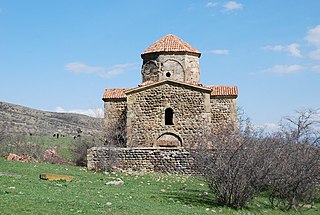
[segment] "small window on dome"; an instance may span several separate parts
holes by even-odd
[[[169,72],[167,72],[166,75],[166,77],[171,77],[171,73]]]

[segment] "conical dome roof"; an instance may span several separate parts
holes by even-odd
[[[176,36],[172,34],[168,34],[157,41],[147,48],[141,55],[150,54],[148,53],[165,52],[184,52],[196,54],[200,56],[201,54],[200,52],[184,41]]]

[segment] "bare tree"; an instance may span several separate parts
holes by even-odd
[[[272,151],[272,155],[275,159],[273,163],[272,172],[268,177],[266,183],[271,192],[269,199],[273,207],[278,207],[284,210],[294,209],[298,210],[305,204],[310,204],[317,197],[316,195],[319,189],[320,181],[320,152],[319,143],[320,139],[319,130],[319,116],[317,110],[307,109],[302,111],[296,111],[295,115],[289,117],[287,116],[282,119],[281,124],[281,131],[273,136],[271,141],[275,143]]]
[[[320,114],[319,110],[311,109],[305,109],[303,110],[296,111],[294,115],[290,116],[286,116],[282,119],[280,124],[281,128],[281,133],[290,141],[297,143],[305,143],[315,145],[320,145]]]
[[[268,189],[270,193],[269,199],[272,206],[285,210],[295,209],[298,210],[305,204],[311,203],[316,197],[320,183],[320,151],[318,141],[319,141],[317,116],[315,111],[308,110],[299,112],[293,117],[287,117],[281,122],[282,128],[280,132],[269,135],[254,130],[249,119],[239,113],[239,129],[232,129],[232,126],[222,126],[218,131],[214,131],[212,138],[213,146],[213,150],[206,148],[204,144],[200,144],[198,150],[194,151],[195,168],[199,173],[203,175],[211,191],[216,195],[218,203],[234,208],[241,208],[264,189]]]
[[[5,138],[6,140],[7,136],[4,129],[0,129],[0,156],[4,156],[7,152],[6,147],[7,149],[7,144],[5,142]]]
[[[108,125],[106,129],[106,138],[105,136],[107,146],[116,147],[125,147],[126,145],[127,140],[126,133],[126,112],[123,112],[120,116],[116,121],[111,121]]]
[[[101,146],[103,146],[106,142],[106,135],[104,130],[103,119],[102,121],[103,115],[103,113],[97,109],[92,109],[93,112],[94,110],[94,116],[95,118],[99,118],[101,119],[96,126],[99,130],[92,132],[87,133],[89,134],[84,134],[82,130],[80,128],[76,129],[77,136],[76,134],[75,138],[75,142],[71,150],[73,154],[73,161],[76,165],[81,166],[87,166],[87,150],[92,147]]]
[[[285,210],[293,209],[298,210],[305,204],[311,204],[317,197],[320,179],[320,152],[319,148],[306,144],[297,144],[288,142],[282,139],[274,140],[277,143],[272,150],[274,159],[271,173],[269,174],[265,183],[270,191],[269,199],[272,206]]]
[[[269,149],[262,134],[254,131],[249,119],[240,113],[239,116],[239,129],[235,129],[233,125],[227,125],[221,126],[219,130],[215,130],[212,136],[213,150],[204,147],[201,143],[199,148],[193,152],[194,156],[195,166],[196,171],[203,175],[210,189],[215,195],[219,204],[228,206],[234,208],[242,208],[253,198],[258,194],[263,186],[264,180],[270,171],[270,161],[267,153]]]

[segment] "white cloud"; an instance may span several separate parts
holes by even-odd
[[[208,2],[206,5],[206,7],[210,7],[208,8],[213,7],[214,7],[218,5],[218,3],[216,2]]]
[[[207,53],[221,55],[228,55],[229,54],[229,50],[223,49],[219,49],[215,50],[210,50],[205,52]]]
[[[61,112],[59,113],[63,112],[66,112],[63,108],[59,106],[60,107],[56,107],[55,112]]]
[[[301,71],[304,67],[300,65],[294,64],[292,65],[276,65],[272,67],[262,71],[263,73],[267,73],[284,74],[288,74],[297,73]]]
[[[65,108],[60,107],[56,107],[55,112],[66,113],[74,113],[81,114],[93,117],[99,118],[103,118],[104,113],[102,109],[101,108],[93,109],[81,109],[67,110],[63,109]]]
[[[285,50],[285,46],[280,45],[276,45],[272,46],[270,45],[268,45],[261,48],[264,50],[277,51],[281,51]]]
[[[261,125],[255,125],[254,127],[258,129],[262,129],[266,132],[271,132],[269,133],[275,132],[280,130],[280,126],[274,123],[265,123]]]
[[[309,57],[310,58],[316,60],[320,60],[320,48],[319,50],[320,44],[320,25],[317,25],[316,27],[309,29],[306,36],[305,35],[305,40],[312,45],[316,47],[317,47],[317,49],[313,51],[310,51],[308,55]]]
[[[317,49],[317,50],[309,52],[309,57],[312,59],[316,60],[320,60],[320,49]]]
[[[234,1],[230,1],[225,4],[223,6],[225,10],[225,11],[229,11],[238,10],[243,8],[243,5],[240,3],[238,3]]]
[[[282,51],[288,52],[289,54],[290,55],[294,57],[302,57],[300,49],[300,45],[296,43],[293,43],[286,46],[282,45],[273,45],[275,46],[268,45],[261,48],[261,49],[265,50],[281,52]]]
[[[136,64],[121,64],[115,65],[109,68],[106,68],[94,66],[85,65],[87,64],[80,62],[72,62],[65,65],[65,70],[69,71],[75,74],[96,74],[100,76],[100,77],[109,78],[118,75],[127,71],[138,69]]]
[[[320,65],[316,65],[312,66],[311,70],[315,72],[320,73]]]
[[[305,38],[309,43],[317,46],[320,47],[320,25],[317,26],[308,30],[308,32]]]
[[[300,45],[296,43],[293,43],[287,46],[287,50],[291,56],[298,57],[302,57],[300,49],[299,50]]]

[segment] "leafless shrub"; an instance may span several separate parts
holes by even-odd
[[[277,207],[284,210],[288,210],[293,209],[298,210],[305,204],[311,204],[317,196],[316,195],[320,180],[320,149],[307,144],[295,144],[284,142],[285,143],[278,143],[283,145],[278,150],[274,150],[276,161],[271,173],[268,177],[266,183],[267,187],[269,188],[271,193],[269,197],[270,202],[273,207]]]
[[[295,115],[291,117],[285,117],[281,123],[281,131],[273,136],[272,141],[274,146],[271,152],[274,159],[272,170],[272,172],[267,178],[266,183],[271,193],[269,199],[272,206],[287,210],[293,209],[298,210],[305,204],[311,204],[317,197],[318,199],[317,193],[319,189],[320,181],[320,151],[319,144],[320,136],[317,129],[319,121],[315,120],[316,111],[308,109],[303,111],[297,111]]]
[[[97,164],[97,171],[109,171],[114,170],[117,168],[118,162],[118,154],[115,148],[122,147],[126,147],[127,145],[127,136],[126,123],[127,119],[126,114],[126,110],[124,110],[121,115],[117,118],[113,119],[108,119],[111,121],[108,121],[105,129],[104,144],[105,147],[108,147],[108,150],[106,150],[106,154],[105,159]]]
[[[73,155],[73,159],[74,163],[78,166],[86,166],[87,164],[87,149],[94,146],[89,142],[87,142],[83,137],[79,137],[77,138],[76,139],[75,144],[73,148],[72,149]]]
[[[268,136],[260,132],[255,131],[251,125],[249,120],[245,118],[239,119],[240,126],[238,130],[232,129],[232,126],[225,126],[214,132],[212,139],[214,149],[207,149],[204,144],[200,144],[200,147],[194,153],[196,171],[200,172],[204,177],[210,189],[216,196],[218,203],[234,208],[240,208],[246,205],[246,203],[259,194],[261,190],[268,190],[270,193],[269,199],[272,206],[285,210],[295,209],[297,210],[305,204],[312,202],[316,197],[320,183],[320,160],[319,137],[316,126],[317,122],[313,111],[309,110],[297,113],[296,118],[285,118],[287,123],[282,122],[282,129],[277,133]]]
[[[77,137],[74,145],[71,150],[73,154],[73,159],[74,163],[78,166],[86,166],[87,164],[87,150],[92,147],[97,146],[101,146],[103,145],[105,140],[103,135],[101,134],[94,134],[96,135],[86,136],[82,135],[82,136]]]
[[[4,129],[0,129],[0,156],[4,156],[7,155],[7,145],[5,144],[5,140],[7,137],[6,133],[5,133]]]
[[[320,146],[320,111],[312,109],[306,109],[302,110],[296,111],[294,115],[288,116],[283,117],[280,124],[281,128],[281,135],[285,138],[290,142],[300,144],[304,143],[314,145]]]
[[[235,129],[233,125],[226,125],[215,131],[212,138],[213,146],[214,148],[211,150],[205,147],[201,146],[194,152],[194,156],[196,171],[201,173],[204,177],[211,191],[216,195],[217,203],[234,208],[240,208],[246,205],[262,188],[264,179],[268,174],[270,172],[268,154],[268,147],[263,136],[259,133],[255,132],[250,124],[249,120],[241,115],[242,118],[239,118],[239,124],[241,125],[239,129]]]
[[[99,132],[89,136],[79,135],[76,138],[75,144],[72,150],[74,155],[74,161],[76,165],[83,166],[87,166],[87,150],[92,147],[99,146],[105,146],[111,149],[115,147],[126,147],[126,112],[124,111],[119,120],[109,122],[105,129],[101,123],[101,132]],[[108,162],[104,162],[97,168],[100,170],[105,170],[110,169],[113,164],[116,158],[116,156],[112,150],[109,150],[110,155],[108,155],[109,159]]]
[[[43,154],[43,161],[46,162],[54,164],[66,164],[65,160],[61,157],[58,154],[57,150],[54,148],[50,148],[52,149],[46,149]]]

